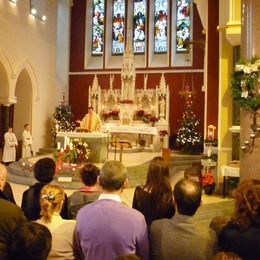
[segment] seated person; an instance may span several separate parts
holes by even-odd
[[[88,108],[88,114],[86,114],[84,118],[80,122],[79,120],[76,122],[80,123],[80,128],[83,129],[87,130],[88,132],[99,131],[100,131],[102,122],[98,114],[97,114],[93,111],[93,107],[91,106],[89,107]]]
[[[51,249],[52,245],[52,237],[50,231],[44,226],[34,222],[27,222],[24,224],[19,226],[12,234],[9,241],[8,246],[8,259],[13,260],[21,259],[32,260],[46,260]]]
[[[135,190],[133,201],[133,207],[142,213],[145,217],[147,224],[150,225],[153,220],[157,219],[166,218],[170,218],[174,215],[175,211],[173,200],[172,188],[171,187],[169,175],[169,168],[165,163],[162,157],[155,157],[150,163],[147,175],[146,185],[142,186],[137,186]]]
[[[84,165],[84,166],[80,171],[81,179],[85,186],[81,187],[79,191],[76,191],[69,197],[68,202],[68,213],[70,218],[76,219],[76,217],[78,210],[86,204],[90,203],[98,199],[98,198],[100,194],[101,190],[98,184],[97,183],[97,178],[99,175],[99,169],[94,165],[90,163]]]
[[[4,199],[8,200],[13,203],[16,204],[14,199],[13,192],[11,186],[7,181],[6,183],[7,171],[6,167],[2,164],[0,162],[0,197]]]
[[[219,237],[219,245],[222,251],[231,251],[239,255],[243,259],[260,259],[260,180],[253,179],[249,179],[241,182],[238,187],[236,191],[235,198],[236,196],[234,215],[225,227],[221,231]]]
[[[38,182],[31,186],[23,193],[22,202],[22,203],[21,207],[25,214],[28,220],[35,220],[39,218],[40,216],[40,204],[39,206],[40,192],[41,190],[44,186],[52,181],[55,173],[55,162],[50,158],[45,158],[38,160],[34,166],[34,175],[36,179]],[[66,219],[68,218],[67,207],[68,200],[66,195],[65,194],[65,199],[61,213],[61,216]]]
[[[201,223],[197,223],[193,217],[195,214],[201,203],[202,190],[199,184],[189,179],[182,179],[174,186],[174,200],[177,212],[171,219],[162,219],[153,221],[151,226],[150,237],[151,259],[179,259],[183,260],[198,259],[202,260],[211,259],[216,252],[217,240],[215,234],[209,227],[201,225]]]
[[[64,191],[59,186],[55,185],[48,184],[43,187],[41,191],[40,200],[40,204],[41,210],[40,212],[41,218],[37,220],[37,223],[44,225],[49,229],[51,233],[53,238],[51,251],[49,255],[48,259],[64,259],[68,260],[71,259],[75,259],[74,252],[73,241],[75,225],[75,220],[64,220],[60,215],[65,196]]]

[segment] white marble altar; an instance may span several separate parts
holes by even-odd
[[[88,133],[76,132],[59,132],[56,139],[58,144],[60,142],[60,146],[66,148],[66,146],[70,144],[73,139],[78,138],[83,140],[88,144],[90,151],[90,153],[88,161],[96,163],[104,163],[107,158],[108,154],[108,150],[109,136],[107,133],[95,132]]]

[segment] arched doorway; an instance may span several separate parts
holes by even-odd
[[[4,138],[4,134],[6,131],[9,125],[8,126],[9,122],[10,119],[7,120],[7,117],[9,117],[9,107],[4,106],[3,104],[6,99],[7,99],[9,90],[8,82],[8,78],[6,70],[3,64],[0,61],[0,160],[1,158],[2,150]]]
[[[19,145],[18,154],[18,158],[20,158],[21,146],[21,136],[24,126],[24,124],[29,123],[31,126],[32,120],[32,83],[29,75],[27,70],[23,69],[18,76],[15,88],[15,95],[17,98],[17,102],[14,106],[14,127],[13,125],[15,135],[17,136]]]

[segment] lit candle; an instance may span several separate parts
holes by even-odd
[[[246,148],[246,146],[242,145],[241,148],[241,150],[245,150]]]
[[[245,140],[244,143],[246,145],[250,144],[249,143],[249,140]]]
[[[67,141],[67,136],[65,136],[64,139],[64,149],[66,149]]]
[[[57,150],[60,150],[61,148],[61,143],[59,142],[57,142]]]

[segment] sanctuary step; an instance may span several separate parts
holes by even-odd
[[[47,147],[43,148],[40,148],[38,152],[36,152],[36,155],[40,155],[54,153],[56,150],[56,148],[52,147]]]

